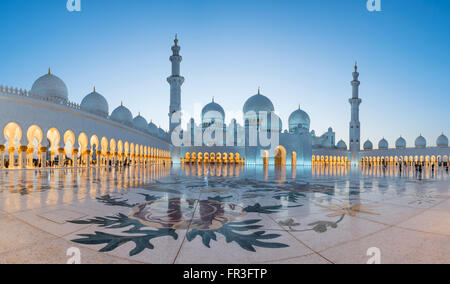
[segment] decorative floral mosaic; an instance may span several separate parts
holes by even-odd
[[[287,227],[291,230],[323,233],[331,229],[336,229],[345,216],[353,217],[359,214],[378,214],[371,210],[375,207],[356,203],[343,203],[335,197],[334,186],[315,184],[299,181],[289,181],[282,183],[249,179],[221,178],[175,178],[167,182],[157,182],[123,194],[107,195],[97,198],[98,202],[108,206],[129,208],[129,215],[121,214],[84,220],[71,220],[76,224],[93,224],[98,226],[99,230],[92,234],[81,234],[74,242],[86,245],[103,245],[101,252],[113,251],[125,243],[134,243],[134,248],[128,253],[132,256],[138,254],[147,249],[155,249],[152,240],[163,237],[170,237],[174,240],[179,239],[179,231],[187,231],[185,239],[189,242],[199,238],[205,247],[210,247],[212,242],[217,242],[220,234],[227,243],[236,243],[244,250],[255,252],[257,248],[283,248],[289,246],[276,240],[282,237],[278,232],[285,229],[265,229],[262,223],[262,215],[271,215],[303,206],[311,202],[324,211],[328,220],[318,220],[302,230],[297,230],[301,224],[292,219],[278,222],[280,226]],[[248,218],[249,213],[255,213],[260,218]],[[107,232],[118,229],[123,229],[121,234]]]

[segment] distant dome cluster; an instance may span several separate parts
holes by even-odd
[[[449,142],[448,137],[443,134],[437,138],[436,142],[436,146],[439,148],[448,148],[449,146]],[[415,139],[414,147],[419,149],[428,147],[427,146],[427,140],[421,135]],[[406,149],[407,147],[407,140],[402,137],[400,137],[396,140],[395,144],[395,148],[398,149]],[[387,140],[384,138],[378,142],[378,149],[387,149],[389,148],[389,144]],[[373,145],[371,141],[367,140],[364,144],[363,146],[364,150],[371,150],[373,149]]]
[[[97,92],[95,86],[93,91],[84,97],[80,105],[80,108],[85,111],[105,118],[109,118],[117,122],[150,134],[163,138],[167,138],[167,134],[163,129],[159,128],[153,123],[147,123],[147,120],[139,114],[137,117],[133,118],[132,112],[122,104],[112,111],[111,115],[109,117],[109,106],[108,102],[104,96]],[[68,96],[68,88],[62,79],[52,74],[50,68],[47,74],[37,79],[32,86],[31,93],[45,99],[61,103],[66,103],[69,101]],[[224,116],[224,112],[222,108],[222,113]]]

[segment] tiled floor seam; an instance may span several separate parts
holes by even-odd
[[[175,256],[173,261],[172,264],[175,264],[178,257],[186,240],[187,233],[188,233],[195,215],[196,212],[198,208],[199,204],[198,202],[197,203],[194,210],[193,211],[191,219],[189,222],[188,229],[187,227],[186,233],[183,238],[182,243],[181,243],[176,255]],[[202,194],[200,193],[198,197],[198,200],[199,200]]]

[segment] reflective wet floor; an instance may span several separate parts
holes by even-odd
[[[434,170],[426,168],[421,174],[412,169],[382,168],[310,167],[284,168],[220,165],[216,166],[186,165],[182,166],[155,166],[148,168],[106,169],[70,169],[0,171],[0,263],[66,263],[74,260],[72,251],[80,252],[80,263],[336,263],[364,263],[379,260],[383,263],[450,263],[450,180],[448,172],[441,168]]]

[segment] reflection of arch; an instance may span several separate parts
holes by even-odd
[[[58,146],[61,140],[61,137],[59,131],[55,128],[51,128],[47,133],[47,138],[50,142],[50,149],[52,153],[56,153],[58,149]]]
[[[43,132],[40,127],[36,125],[31,125],[33,126],[30,126],[27,132],[28,146],[30,148],[37,148],[41,147],[41,145],[43,138]],[[37,142],[37,146],[35,143],[35,138]]]
[[[292,159],[291,163],[292,165],[296,165],[297,163],[297,154],[294,150],[294,152],[292,152]],[[339,158],[338,160],[340,160]]]
[[[286,150],[283,146],[279,145],[275,150],[275,165],[286,165]]]
[[[269,152],[266,150],[264,150],[263,153],[263,165],[266,166],[269,164]]]

